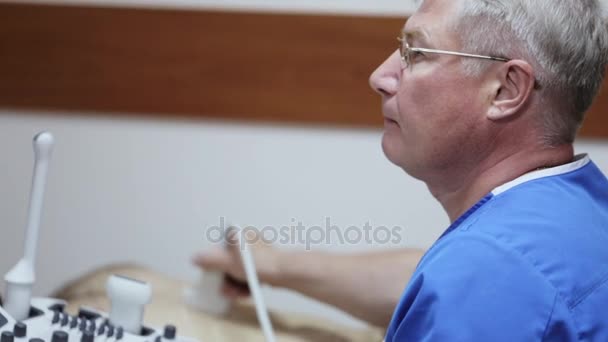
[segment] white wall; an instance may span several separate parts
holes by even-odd
[[[383,15],[394,16],[410,14],[415,10],[414,0],[377,0],[373,1],[365,0],[291,0],[287,1],[273,0],[18,0],[20,2],[43,3],[65,3],[83,5],[96,5],[146,7],[169,8],[193,8],[214,9],[212,8],[258,11],[295,12],[345,14]],[[608,14],[608,0],[599,0],[604,6],[604,12]],[[0,2],[12,2],[16,0],[0,0]]]
[[[101,5],[126,7],[167,8],[189,8],[235,10],[285,12],[327,13],[338,14],[393,15],[405,15],[412,12],[415,8],[413,0],[378,0],[374,1],[362,0],[294,0],[285,1],[269,0],[18,0],[20,2],[74,4],[90,6]],[[15,0],[0,0],[0,2],[10,2]]]

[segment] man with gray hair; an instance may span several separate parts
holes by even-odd
[[[452,224],[420,261],[395,311],[387,333],[386,341],[492,341],[571,340],[608,341],[608,247],[608,180],[586,155],[574,156],[572,144],[577,131],[601,84],[608,59],[608,34],[599,3],[591,0],[426,0],[407,22],[400,38],[400,48],[371,75],[371,85],[382,96],[385,121],[383,148],[388,158],[411,175],[425,182],[449,215]]]
[[[608,341],[608,180],[586,155],[575,156],[572,144],[577,131],[602,82],[608,59],[608,31],[597,0],[425,0],[406,24],[399,38],[399,48],[370,76],[371,87],[381,95],[385,126],[382,145],[387,158],[412,176],[425,182],[433,196],[442,204],[452,224],[421,258],[414,250],[339,257],[318,253],[298,254],[261,246],[254,248],[261,279],[275,285],[291,288],[332,304],[376,324],[387,324],[389,312],[393,312],[385,341]],[[205,267],[225,271],[238,278],[244,278],[236,256],[225,253],[197,257],[196,262]]]

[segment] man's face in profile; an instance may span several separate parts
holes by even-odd
[[[382,145],[387,158],[413,176],[422,179],[430,172],[452,166],[476,148],[481,138],[477,136],[480,126],[486,124],[484,109],[489,102],[479,91],[481,83],[479,77],[470,76],[465,74],[461,57],[444,55],[419,53],[412,56],[410,65],[404,67],[399,51],[395,51],[372,75],[369,83],[382,97],[382,108],[385,120]],[[414,47],[458,51],[462,51],[460,36],[452,28],[458,12],[459,0],[428,0],[423,2],[417,12],[409,19],[404,27],[405,36],[409,45]]]

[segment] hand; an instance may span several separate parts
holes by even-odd
[[[226,276],[222,289],[222,293],[227,297],[232,299],[250,295],[246,280],[246,276],[241,259],[238,241],[234,234],[228,233],[226,247],[217,247],[207,252],[197,254],[193,258],[193,263],[205,270],[223,272]],[[246,241],[254,259],[258,276],[261,282],[272,283],[273,279],[276,279],[278,272],[279,251],[268,243],[262,240],[262,237],[250,230],[243,236],[243,240]]]

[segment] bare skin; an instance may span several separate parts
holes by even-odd
[[[421,250],[409,249],[391,250],[354,254],[339,254],[319,252],[293,251],[278,249],[262,242],[251,245],[261,281],[273,286],[291,289],[341,309],[356,317],[375,325],[385,327],[389,323],[392,312],[411,275],[423,253]],[[193,262],[204,269],[223,271],[235,280],[244,281],[245,277],[236,245],[230,243],[227,249],[218,249],[194,257]],[[222,292],[230,299],[249,295],[246,288],[233,281],[226,281]],[[389,273],[385,270],[399,270]]]

